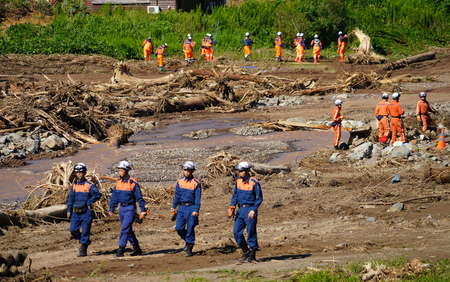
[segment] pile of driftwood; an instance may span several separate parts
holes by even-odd
[[[223,149],[222,151],[214,156],[210,157],[209,162],[206,166],[207,172],[205,179],[207,183],[214,179],[223,178],[232,176],[235,180],[237,176],[236,169],[237,164],[243,161],[243,160],[236,156],[231,154]],[[290,172],[290,168],[283,166],[272,166],[263,164],[255,163],[250,163],[251,167],[251,172],[254,174],[258,174],[265,175],[279,173],[281,172],[286,173]]]
[[[354,34],[359,38],[360,44],[358,48],[357,47],[357,52],[346,57],[345,61],[346,63],[357,64],[367,65],[374,64],[382,64],[388,61],[382,56],[378,55],[374,52],[371,44],[371,40],[369,36],[365,34],[358,28],[354,29],[349,35]]]
[[[340,72],[337,82],[331,85],[321,85],[319,80],[308,77],[294,77],[290,78],[265,75],[261,72],[253,74],[221,72],[214,70],[197,69],[183,70],[160,78],[144,79],[133,77],[125,63],[121,62],[116,65],[110,83],[99,83],[85,86],[68,76],[68,81],[54,81],[43,75],[43,82],[33,77],[24,75],[12,76],[0,75],[0,82],[4,82],[0,97],[4,106],[0,111],[0,134],[24,130],[30,130],[29,135],[40,129],[58,133],[74,144],[97,143],[101,140],[110,139],[112,145],[116,146],[120,143],[125,143],[132,132],[120,127],[110,128],[113,124],[134,121],[136,117],[175,112],[197,110],[207,110],[213,112],[236,112],[255,107],[261,96],[271,97],[279,95],[319,95],[341,91],[349,91],[360,88],[377,89],[380,85],[423,80],[425,78],[402,76],[393,78],[387,77],[382,78],[374,72],[369,74]]]

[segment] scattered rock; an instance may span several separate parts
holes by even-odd
[[[245,127],[240,127],[231,129],[230,131],[237,135],[246,136],[248,136],[259,135],[273,132],[273,130],[259,127],[251,126],[243,126]]]
[[[330,156],[330,161],[333,163],[338,161],[338,156],[341,154],[339,153],[333,153],[331,157]]]
[[[148,121],[150,122],[146,122],[144,126],[144,129],[147,130],[154,130],[155,128],[155,121]]]
[[[31,154],[34,154],[39,150],[40,146],[40,141],[29,137],[28,139],[27,137],[27,146],[26,151]]]
[[[389,155],[393,157],[402,157],[406,158],[410,156],[411,152],[410,151],[407,147],[401,146],[396,146],[391,152]]]
[[[7,136],[1,136],[0,139],[0,144],[4,144],[8,142]]]
[[[370,158],[372,153],[373,147],[373,143],[371,142],[367,142],[355,148],[351,154],[349,154],[349,158],[353,160],[360,160],[364,158]]]
[[[60,150],[64,149],[64,144],[60,137],[56,135],[51,135],[51,136],[47,138],[44,142],[44,145],[53,150]]]
[[[404,206],[404,204],[402,203],[397,203],[392,206],[391,207],[388,211],[389,212],[399,212],[403,210]]]
[[[215,129],[200,129],[202,130],[194,131],[193,131],[187,134],[184,134],[183,136],[191,139],[194,140],[204,139],[209,137],[212,136],[216,135],[216,133]]]
[[[371,222],[375,222],[376,221],[375,217],[370,217],[366,219],[367,221]]]

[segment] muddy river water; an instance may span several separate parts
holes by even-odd
[[[319,149],[326,147],[331,147],[334,136],[333,130],[323,131],[308,131],[304,130],[281,132],[274,132],[266,134],[253,136],[239,136],[227,131],[228,129],[246,125],[246,120],[216,120],[189,122],[182,122],[165,126],[149,132],[143,132],[133,135],[129,140],[132,144],[123,146],[119,149],[111,148],[106,144],[90,145],[88,150],[80,150],[76,155],[60,158],[31,161],[27,166],[15,168],[6,168],[0,169],[0,201],[5,202],[25,199],[28,193],[23,187],[29,185],[37,185],[45,176],[45,172],[51,170],[52,165],[57,162],[65,162],[70,160],[74,163],[83,162],[90,168],[101,174],[109,174],[112,165],[122,159],[144,152],[167,149],[196,147],[198,148],[230,146],[265,141],[289,141],[296,148],[294,152],[279,154],[273,159],[268,162],[268,164],[276,165],[289,163],[298,164],[303,157]],[[181,136],[192,131],[213,128],[218,131],[218,135],[199,140],[192,140]],[[349,136],[348,132],[343,132],[341,140],[346,141]]]

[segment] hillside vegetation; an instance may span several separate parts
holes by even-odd
[[[210,14],[203,14],[200,9],[191,12],[171,11],[150,15],[142,10],[126,10],[121,6],[116,7],[107,5],[99,12],[93,15],[85,11],[79,1],[66,0],[54,9],[54,22],[46,26],[26,24],[16,24],[8,28],[0,37],[0,53],[37,54],[100,54],[120,59],[142,59],[141,45],[144,39],[150,36],[156,46],[168,43],[167,55],[181,55],[181,45],[187,34],[191,33],[198,45],[206,33],[213,33],[215,23],[220,22],[215,49],[216,54],[227,51],[241,51],[245,32],[250,32],[252,40],[257,43],[253,48],[273,48],[276,31],[283,31],[283,41],[290,49],[296,33],[292,19],[300,31],[305,33],[308,45],[315,34],[319,35],[325,48],[336,48],[338,30],[348,33],[357,26],[371,37],[374,49],[379,54],[393,56],[402,56],[423,51],[430,46],[442,47],[450,41],[449,25],[450,21],[450,0],[346,0],[315,0],[307,1],[295,0],[285,1],[281,0],[269,1],[248,0],[238,6],[218,7]],[[8,6],[6,0],[0,0],[0,15],[5,15],[5,10]],[[350,44],[358,44],[356,38],[350,37]]]

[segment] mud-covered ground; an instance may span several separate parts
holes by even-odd
[[[234,242],[232,233],[233,221],[226,216],[231,196],[229,187],[233,186],[232,178],[217,179],[211,186],[203,191],[200,223],[196,230],[197,237],[193,258],[185,258],[182,243],[174,230],[174,223],[169,220],[171,196],[158,205],[148,205],[150,213],[142,225],[134,224],[136,234],[145,253],[138,257],[113,258],[120,234],[119,217],[96,219],[92,227],[92,241],[86,258],[77,258],[79,243],[70,237],[68,222],[23,228],[13,227],[2,229],[0,250],[21,249],[26,251],[32,260],[32,274],[41,277],[46,274],[55,281],[65,281],[74,279],[120,281],[181,281],[191,277],[204,277],[211,281],[265,277],[282,279],[292,270],[309,266],[327,265],[331,262],[339,264],[362,259],[399,256],[420,257],[435,260],[450,257],[450,244],[447,239],[450,229],[449,184],[439,184],[424,180],[422,169],[427,166],[440,167],[437,163],[429,159],[410,160],[402,159],[381,162],[376,165],[354,165],[351,161],[331,163],[332,140],[328,140],[330,145],[303,159],[299,166],[290,163],[292,170],[289,174],[257,175],[263,189],[264,201],[258,213],[258,237],[260,249],[257,253],[258,264],[236,265],[236,259],[241,255]],[[84,83],[109,81],[115,61],[109,58],[81,56],[38,56],[32,57],[11,55],[0,57],[0,74],[25,74],[40,77],[42,72],[52,79],[65,79],[68,72],[75,79]],[[239,113],[221,113],[191,112],[142,117],[143,120],[156,120],[162,125],[187,120],[204,120],[224,118],[236,118],[252,120],[283,119],[295,117],[311,120],[329,120],[334,106],[332,101],[335,94],[309,97],[305,104],[287,107],[263,107]],[[450,101],[450,56],[442,51],[435,60],[416,64],[404,69],[393,71],[392,76],[407,74],[432,77],[431,81],[394,86],[403,92],[400,102],[409,112],[416,105],[419,91],[427,91],[431,105]],[[340,70],[385,73],[376,66],[352,66],[325,59],[320,65],[306,64],[302,66],[287,62],[288,70],[273,70],[269,66],[278,67],[274,62],[260,63],[262,68],[268,69],[267,75],[282,77],[312,76],[326,82],[335,82]],[[344,102],[342,112],[348,119],[370,121],[382,91],[391,89],[354,90]],[[136,61],[127,63],[136,77],[155,77],[156,62],[148,64]],[[411,198],[437,194],[441,196],[406,202],[402,212],[387,212],[391,205],[375,205],[370,202],[396,203]],[[173,60],[167,73],[184,67]],[[391,178],[401,172],[401,182],[389,185]],[[450,158],[446,149],[438,155],[443,160]],[[151,170],[154,162],[147,162],[146,166]],[[376,221],[368,221],[371,216]]]

